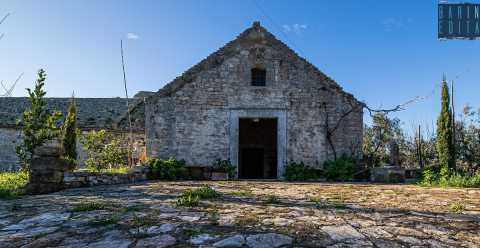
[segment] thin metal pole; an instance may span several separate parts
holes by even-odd
[[[133,153],[132,149],[133,145],[133,138],[132,125],[130,112],[129,105],[129,100],[127,86],[124,57],[123,44],[123,40],[121,40],[121,57],[122,65],[123,77],[124,87],[126,99],[127,112],[129,125],[129,134],[128,155],[128,165],[132,167],[133,161]]]

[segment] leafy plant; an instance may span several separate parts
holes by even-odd
[[[113,215],[99,219],[94,220],[90,222],[89,221],[89,225],[94,226],[92,227],[101,226],[115,225],[117,224],[119,220],[119,216],[115,215]]]
[[[200,200],[199,196],[190,194],[179,196],[176,202],[176,205],[179,206],[194,207],[199,205]]]
[[[85,203],[76,204],[72,210],[72,212],[82,212],[87,211],[102,210],[106,208],[107,206],[107,204],[100,202],[83,202]]]
[[[58,124],[61,114],[59,111],[50,111],[47,107],[47,103],[45,99],[46,92],[43,88],[45,84],[46,76],[45,70],[41,69],[38,71],[37,78],[33,92],[30,88],[26,88],[29,96],[30,106],[23,112],[21,118],[17,121],[17,125],[22,129],[23,135],[22,143],[16,147],[16,152],[20,160],[21,165],[23,169],[28,169],[31,160],[35,149],[48,141],[58,137],[60,128],[59,128]]]
[[[310,167],[306,165],[302,162],[298,163],[293,162],[288,163],[285,169],[284,178],[289,181],[302,181],[316,179],[320,178],[323,174],[321,170]]]
[[[65,153],[64,157],[69,163],[72,171],[75,168],[77,156],[76,143],[77,139],[76,118],[77,113],[75,100],[73,96],[72,97],[69,106],[68,113],[62,126],[62,145]]]
[[[466,208],[464,203],[462,202],[456,202],[449,205],[450,212],[451,211],[455,213],[458,213],[463,212]]]
[[[91,170],[99,172],[103,170],[108,169],[125,166],[126,162],[126,152],[124,148],[120,146],[120,141],[109,134],[105,130],[101,130],[97,131],[93,130],[82,136],[81,135],[80,141],[87,152],[88,157],[85,161],[86,166]]]
[[[441,176],[441,168],[435,167],[429,167],[424,170],[422,179],[419,184],[425,186],[430,186],[453,187],[480,187],[480,171],[474,174],[466,173],[458,172],[460,171],[450,173],[448,176]]]
[[[178,197],[176,202],[177,206],[185,206],[189,207],[198,206],[200,200],[205,199],[212,199],[220,197],[220,193],[219,193],[209,186],[206,185],[196,189],[190,189],[186,190],[183,194]]]
[[[438,179],[438,170],[436,170],[436,168],[431,166],[424,169],[422,173],[422,178],[420,182],[420,184],[427,186],[432,185],[436,183]]]
[[[152,159],[147,162],[150,168],[148,175],[147,175],[149,179],[174,180],[183,179],[186,173],[185,162],[184,160],[178,160],[171,158],[167,160],[157,159]]]
[[[15,172],[0,172],[0,198],[14,198],[23,194],[24,193],[23,189],[26,184],[27,184],[28,180],[28,174],[26,171],[22,170],[21,171]]]
[[[353,179],[353,177],[355,170],[355,161],[352,157],[342,156],[336,160],[332,160],[324,162],[325,174],[327,178],[328,179],[333,180],[348,181]]]
[[[219,172],[224,172],[228,174],[229,179],[234,178],[236,173],[236,167],[231,164],[230,160],[225,160],[217,159],[213,165],[213,170]]]
[[[122,166],[118,166],[111,168],[102,169],[98,172],[111,173],[120,173],[124,174],[129,172],[131,168],[125,165],[120,165]]]
[[[280,203],[280,198],[279,200],[278,196],[274,195],[267,195],[264,201],[265,204],[276,204]]]

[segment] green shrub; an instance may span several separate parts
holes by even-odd
[[[83,202],[85,203],[80,203],[75,205],[72,210],[72,212],[82,212],[87,211],[102,210],[106,209],[107,205],[107,204],[100,202]]]
[[[425,186],[430,186],[453,187],[480,187],[480,172],[473,174],[464,173],[459,171],[455,172],[443,173],[441,171],[438,167],[429,167],[424,169],[422,174],[422,178],[419,184]]]
[[[422,176],[420,181],[420,185],[421,184],[426,186],[436,184],[434,183],[438,182],[438,169],[434,167],[426,167],[422,172]]]
[[[206,185],[196,189],[190,189],[186,190],[183,194],[178,197],[177,202],[176,201],[177,206],[185,206],[190,207],[197,206],[202,199],[212,199],[220,197],[220,193],[219,193],[209,186]]]
[[[28,174],[26,171],[22,170],[23,171],[13,172],[0,172],[0,198],[14,198],[24,193],[24,186],[27,184],[28,180]]]
[[[460,213],[466,210],[465,204],[462,202],[456,202],[449,205],[449,210],[455,213]]]
[[[92,130],[85,135],[81,136],[80,141],[87,152],[88,157],[85,161],[86,166],[91,170],[99,172],[103,170],[117,167],[126,166],[126,150],[120,145],[120,141],[104,130],[100,130],[98,131]]]
[[[322,171],[318,169],[312,168],[306,165],[302,162],[298,163],[292,161],[292,162],[288,163],[285,169],[284,178],[289,181],[302,181],[316,179],[322,177]]]
[[[346,156],[342,156],[336,160],[331,160],[324,163],[325,174],[328,180],[334,180],[347,181],[352,180],[355,172],[355,161],[353,158]]]
[[[220,193],[219,193],[209,186],[207,185],[205,185],[193,190],[186,190],[188,191],[185,193],[189,194],[196,195],[200,197],[200,199],[209,199],[218,198],[220,195]]]
[[[167,160],[157,159],[152,159],[147,162],[150,168],[148,175],[147,175],[149,179],[174,180],[184,179],[186,175],[185,160],[178,160],[171,158]]]
[[[68,109],[68,113],[62,126],[62,145],[65,153],[64,156],[68,162],[70,166],[69,170],[74,170],[76,165],[77,155],[77,149],[76,145],[77,137],[77,129],[76,125],[77,113],[75,99],[72,94],[72,97]]]
[[[215,171],[228,173],[229,179],[231,179],[235,177],[236,171],[236,167],[231,164],[230,160],[225,160],[217,159],[213,165],[214,172]]]
[[[16,148],[17,157],[18,155],[23,170],[27,170],[33,155],[35,149],[50,140],[52,140],[58,137],[60,128],[58,124],[61,114],[59,111],[52,111],[48,108],[46,99],[45,98],[46,92],[44,88],[46,78],[46,74],[44,70],[40,69],[37,75],[37,79],[33,90],[26,88],[29,96],[30,105],[22,114],[20,118],[17,122],[18,127],[22,130],[23,137],[20,144]]]

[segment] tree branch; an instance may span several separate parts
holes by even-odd
[[[11,13],[7,13],[0,21],[0,26],[11,14]]]

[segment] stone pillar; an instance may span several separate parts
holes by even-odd
[[[30,165],[29,172],[29,182],[26,189],[28,194],[40,194],[56,192],[63,189],[64,185],[63,181],[64,177],[64,173],[67,169],[68,165],[62,158],[63,150],[59,142],[49,142],[35,149],[33,158]]]
[[[393,140],[389,144],[390,160],[390,164],[381,167],[371,168],[370,172],[371,174],[371,182],[396,183],[401,183],[405,182],[405,169],[400,167],[400,157],[398,144]]]
[[[389,142],[390,163],[390,166],[398,166],[400,165],[400,161],[399,148],[397,143],[393,140]]]

